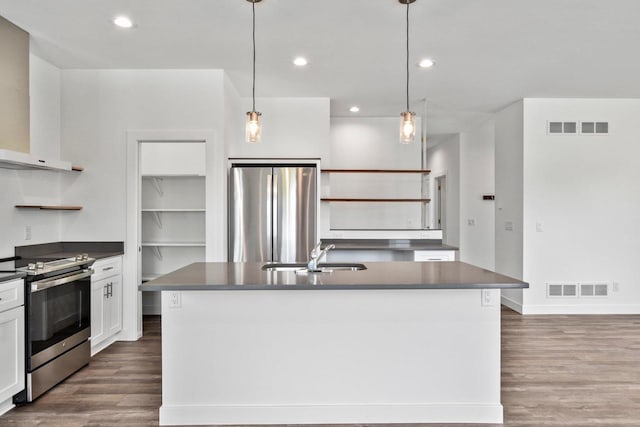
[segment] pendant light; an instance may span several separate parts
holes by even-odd
[[[255,68],[256,60],[255,27],[255,4],[260,2],[263,0],[246,0],[252,4],[252,31],[253,53],[253,69],[252,92],[252,111],[246,113],[246,127],[245,134],[246,142],[251,143],[256,143],[260,141],[261,135],[261,126],[260,119],[261,113],[256,111],[255,106]]]
[[[409,5],[417,0],[397,0],[402,4],[406,4],[406,111],[401,113],[400,134],[400,143],[405,144],[412,143],[415,137],[416,128],[415,123],[415,112],[411,112],[409,106]]]

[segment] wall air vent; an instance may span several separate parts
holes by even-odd
[[[572,121],[563,122],[559,121],[549,121],[548,124],[547,130],[549,134],[578,134],[578,122]]]
[[[607,297],[609,293],[609,288],[608,283],[580,283],[580,297]]]
[[[547,283],[547,297],[577,297],[577,284],[569,284],[551,283]]]
[[[587,282],[583,283],[547,283],[547,298],[570,297],[574,298],[579,297],[608,297],[610,287],[608,282]]]
[[[593,135],[597,134],[601,135],[609,133],[609,124],[610,123],[606,122],[581,121],[580,126],[581,134],[589,135]]]

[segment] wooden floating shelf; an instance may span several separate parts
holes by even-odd
[[[413,174],[411,173],[420,174],[428,174],[432,171],[428,170],[421,170],[407,169],[403,170],[397,169],[322,169],[321,172],[332,173],[390,173]]]
[[[81,210],[83,206],[51,205],[15,205],[16,208],[32,209],[49,210],[75,211]]]
[[[77,165],[72,165],[71,170],[73,171],[80,172],[84,171],[84,167]]]
[[[416,199],[394,199],[386,198],[382,199],[374,198],[321,198],[321,201],[332,202],[404,202],[418,202],[427,203],[431,201],[431,199],[424,199],[420,198]]]

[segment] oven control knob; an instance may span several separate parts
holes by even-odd
[[[75,261],[81,261],[82,259],[82,255],[79,254],[75,256]]]
[[[86,260],[88,259],[88,255],[87,253],[83,253],[82,256],[82,260]]]
[[[43,269],[44,267],[44,262],[37,262],[36,265],[36,269]]]
[[[36,264],[32,263],[29,263],[27,267],[28,270],[35,270],[36,268]]]

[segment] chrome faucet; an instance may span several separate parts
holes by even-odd
[[[307,269],[309,271],[318,271],[318,265],[321,260],[327,253],[330,249],[336,248],[334,244],[327,245],[324,249],[320,249],[321,247],[321,241],[312,249],[310,256],[310,261],[308,262]]]

